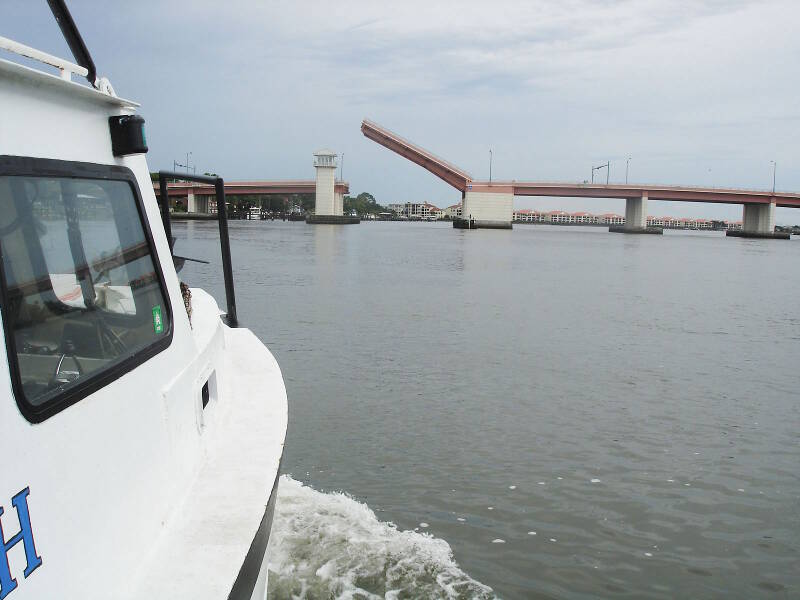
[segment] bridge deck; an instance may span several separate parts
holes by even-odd
[[[282,181],[237,181],[225,182],[225,196],[249,195],[316,194],[316,182],[312,180],[284,180]],[[168,196],[187,196],[190,191],[196,195],[215,195],[214,187],[210,185],[181,182],[168,183]],[[335,185],[335,192],[345,194],[349,193],[349,182],[337,181]],[[159,182],[155,181],[153,185],[156,196],[160,196]]]
[[[361,130],[365,136],[419,165],[459,190],[463,192],[472,178],[469,174],[452,164],[442,159],[385,128],[366,119],[362,121]]]
[[[367,137],[419,165],[462,192],[512,193],[516,196],[546,196],[602,198],[640,198],[645,194],[652,200],[741,204],[768,204],[775,202],[777,206],[800,208],[800,193],[775,192],[760,190],[693,187],[661,185],[593,184],[563,182],[545,182],[501,181],[497,182],[475,181],[464,171],[383,127],[366,119],[361,124],[362,133]]]
[[[650,200],[739,204],[768,204],[773,202],[782,207],[800,207],[800,193],[774,192],[767,190],[756,190],[725,188],[711,188],[641,184],[630,185],[622,184],[582,184],[558,182],[513,182],[473,182],[470,189],[477,191],[507,190],[510,188],[516,196],[544,196],[606,198],[641,198],[645,193]]]

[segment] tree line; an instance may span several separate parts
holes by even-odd
[[[299,206],[303,212],[310,212],[314,211],[315,199],[314,194],[293,194],[286,196],[264,195],[247,195],[237,196],[232,203],[230,198],[228,202],[233,204],[235,208],[244,210],[252,206],[259,206],[265,210],[279,212],[286,210],[290,210],[291,206]],[[344,195],[343,200],[343,212],[348,214],[354,211],[360,216],[370,214],[387,213],[392,211],[377,202],[373,195],[367,192],[363,192],[355,196]],[[170,201],[179,212],[187,210],[182,200]],[[158,172],[150,172],[152,181],[158,181]],[[206,172],[206,176],[216,176],[216,174]]]

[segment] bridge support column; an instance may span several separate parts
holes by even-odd
[[[627,198],[625,214],[626,220],[624,228],[630,231],[645,229],[647,225],[646,223],[647,213],[647,202],[648,198],[647,194],[643,194],[640,198]]]
[[[340,192],[334,192],[334,215],[343,216],[343,194]]]
[[[743,204],[743,223],[742,230],[728,230],[726,235],[733,237],[762,238],[789,239],[790,234],[785,232],[775,232],[775,203],[771,202],[767,204]]]
[[[454,228],[485,228],[512,229],[513,207],[513,187],[505,185],[490,185],[473,185],[465,193],[462,205],[462,217],[453,221]]]
[[[188,193],[187,202],[187,213],[194,213],[198,212],[195,195],[191,189]]]
[[[640,198],[626,198],[625,223],[623,226],[610,226],[608,231],[620,233],[636,233],[663,234],[663,228],[657,227],[647,227],[647,210],[648,196],[647,192],[643,192]]]

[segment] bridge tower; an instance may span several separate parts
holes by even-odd
[[[462,210],[462,218],[454,220],[454,228],[481,228],[512,229],[513,199],[514,193],[513,186],[508,184],[477,183],[469,182],[463,195]]]
[[[341,198],[337,201],[335,191],[335,173],[338,166],[337,161],[337,154],[331,150],[323,149],[314,153],[314,165],[316,172],[316,185],[315,214],[319,216],[342,216]]]
[[[306,222],[320,224],[353,224],[361,222],[358,217],[343,216],[343,202],[342,181],[338,191],[335,178],[337,166],[337,155],[333,150],[323,149],[314,153],[314,165],[316,172],[315,201],[315,214],[307,217]]]

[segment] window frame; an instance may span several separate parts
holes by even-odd
[[[6,279],[2,258],[2,246],[0,243],[0,313],[2,320],[7,359],[13,392],[18,408],[27,421],[33,424],[41,423],[120,378],[169,347],[173,338],[174,328],[173,311],[169,289],[164,278],[160,257],[157,251],[137,180],[132,170],[125,166],[6,155],[0,155],[0,176],[49,177],[127,182],[130,187],[164,300],[164,310],[168,318],[169,326],[162,336],[151,344],[126,357],[112,366],[90,376],[39,406],[28,401],[23,390],[15,341],[8,314],[8,297]]]

